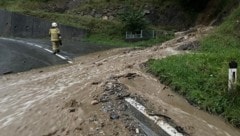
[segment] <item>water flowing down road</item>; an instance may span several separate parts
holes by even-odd
[[[176,94],[168,87],[162,84],[154,77],[143,70],[143,63],[150,59],[161,59],[173,55],[188,53],[188,51],[176,50],[182,45],[188,44],[200,37],[205,32],[197,32],[188,36],[185,35],[164,43],[162,45],[144,49],[132,49],[128,48],[122,49],[116,49],[88,54],[73,59],[71,63],[43,68],[17,74],[13,74],[0,76],[0,130],[1,136],[46,136],[69,135],[73,136],[102,135],[122,135],[126,136],[137,135],[142,135],[142,129],[132,123],[129,115],[121,114],[125,106],[121,107],[122,102],[119,97],[137,96],[138,100],[147,107],[154,110],[158,118],[165,117],[178,127],[174,127],[181,133],[184,132],[183,135],[200,136],[236,136],[240,135],[240,130],[229,125],[220,118],[204,112],[192,106],[184,99]],[[110,115],[106,112],[114,106],[118,107]],[[125,94],[115,94],[121,91],[121,88],[126,90]],[[109,91],[109,86],[114,88],[115,92]],[[109,97],[113,97],[111,102]],[[157,119],[154,115],[152,119]],[[115,103],[120,105],[114,105]]]

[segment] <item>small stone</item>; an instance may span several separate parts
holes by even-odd
[[[69,108],[69,112],[75,112],[77,110],[75,108],[71,108],[70,110]]]
[[[103,65],[103,63],[98,63],[97,66],[99,66]]]
[[[139,130],[140,129],[136,128],[136,134],[139,134]]]
[[[111,113],[110,114],[110,119],[115,120],[115,119],[119,119],[119,115],[117,113],[113,112]]]
[[[83,129],[81,127],[77,127],[77,128],[74,129],[80,131]]]
[[[92,85],[97,85],[101,83],[100,81],[95,81],[97,82],[92,82]]]
[[[99,103],[99,101],[95,100],[94,99],[91,103],[91,105],[95,105]]]
[[[104,122],[101,122],[100,125],[101,129],[102,128],[105,126]]]

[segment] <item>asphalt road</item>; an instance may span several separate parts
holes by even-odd
[[[103,47],[96,45],[91,45],[83,42],[77,41],[63,41],[63,46],[61,47],[61,51],[59,54],[55,55],[51,53],[51,51],[50,42],[46,39],[22,39],[18,38],[16,39],[8,38],[4,38],[0,37],[0,75],[26,71],[37,68],[66,63],[71,63],[73,62],[71,60],[75,57],[89,53],[97,51],[107,49]]]

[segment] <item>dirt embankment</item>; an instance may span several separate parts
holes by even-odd
[[[154,77],[145,72],[143,68],[146,61],[152,58],[157,59],[161,59],[171,55],[186,53],[190,50],[198,48],[197,39],[205,35],[209,28],[194,28],[189,31],[178,33],[178,37],[159,46],[143,49],[118,49],[91,54],[77,58],[72,65],[66,65],[34,70],[28,72],[4,76],[0,77],[0,107],[0,131],[2,136],[24,136],[28,135],[51,136],[63,135],[78,136],[93,136],[97,135],[126,136],[135,135],[140,136],[145,135],[137,123],[125,112],[128,107],[122,102],[123,98],[128,97],[136,98],[140,103],[144,104],[152,115],[160,115],[169,119],[177,126],[178,130],[193,136],[211,135],[222,136],[230,135],[234,136],[240,134],[240,132],[225,123],[220,119],[198,110],[187,103],[183,98],[172,92],[170,88],[162,84]]]
[[[239,1],[237,0],[231,0],[224,2],[225,1],[213,0],[209,0],[204,7],[205,7],[198,16],[196,22],[196,24],[209,25],[217,25],[221,24],[226,17],[237,7],[239,6]]]

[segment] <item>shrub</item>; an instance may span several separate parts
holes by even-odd
[[[147,26],[147,22],[142,11],[143,10],[136,10],[132,8],[129,6],[127,6],[124,11],[120,16],[120,18],[124,25],[124,31],[129,31],[134,32],[142,30],[146,28]]]

